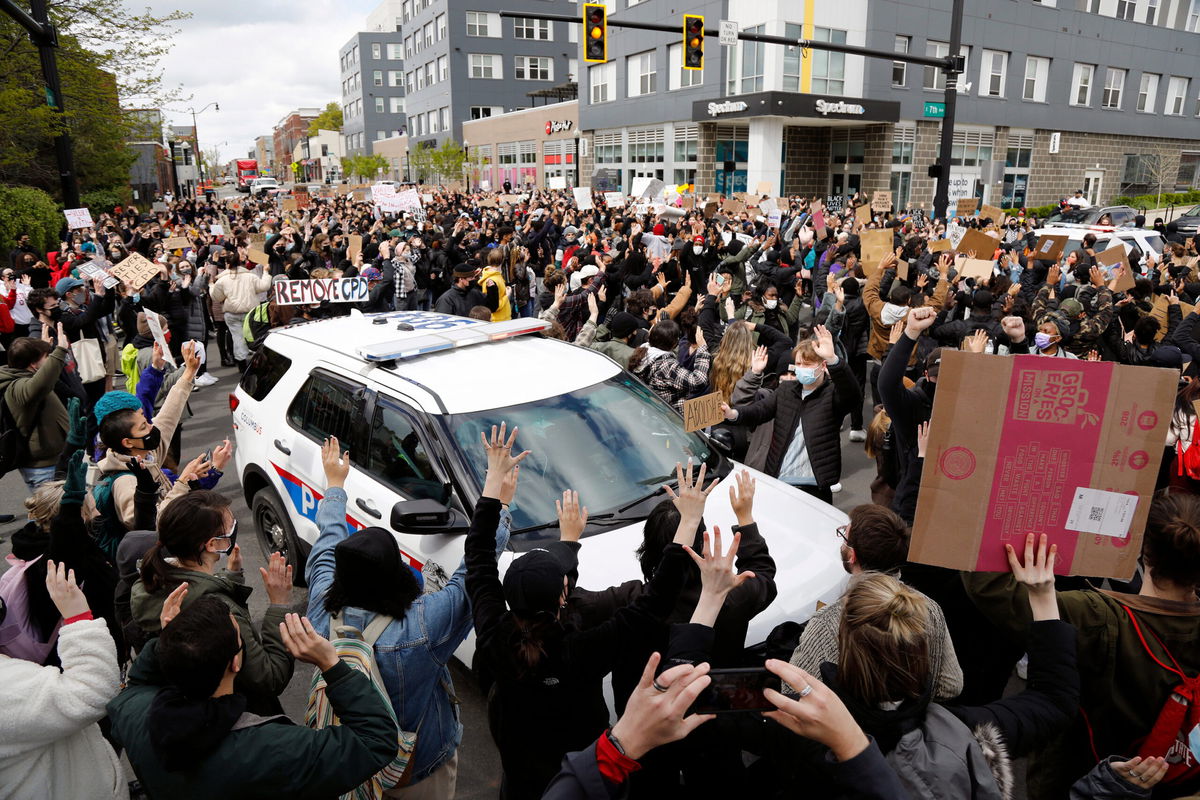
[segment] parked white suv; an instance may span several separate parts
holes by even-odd
[[[280,186],[275,178],[257,178],[252,181],[249,188],[249,193],[253,196],[258,196],[263,195],[272,190],[277,190]]]
[[[577,489],[590,512],[579,565],[579,585],[596,590],[642,576],[634,552],[641,542],[644,518],[666,496],[661,485],[674,481],[676,462],[704,462],[723,483],[710,497],[704,520],[727,531],[736,523],[725,484],[738,466],[720,454],[702,433],[685,433],[682,417],[633,376],[603,354],[539,335],[548,325],[530,318],[493,323],[427,312],[401,312],[364,316],[356,311],[349,316],[272,330],[229,399],[236,439],[235,465],[264,550],[282,550],[302,581],[305,556],[318,535],[316,511],[325,489],[319,446],[332,434],[351,452],[352,469],[346,483],[348,523],[357,528],[380,525],[392,530],[407,561],[417,570],[432,560],[448,574],[457,568],[486,467],[479,433],[502,421],[519,428],[518,445],[533,452],[522,464],[521,482],[512,508],[514,536],[500,563],[502,571],[516,554],[558,537],[554,500],[567,488]],[[847,521],[841,511],[764,474],[758,472],[753,514],[777,564],[778,597],[749,627],[747,643],[760,644],[778,622],[807,620],[821,604],[837,600],[846,582],[836,529]],[[466,661],[473,648],[473,638],[459,654]]]

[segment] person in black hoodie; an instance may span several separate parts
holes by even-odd
[[[703,507],[704,488],[685,479],[680,482],[681,521],[675,539],[664,551],[659,570],[636,601],[599,626],[580,632],[562,618],[561,612],[577,562],[578,541],[587,522],[587,508],[579,508],[574,493],[565,494],[559,517],[561,540],[525,554],[511,563],[502,583],[497,570],[494,537],[501,510],[500,495],[506,477],[529,453],[512,454],[517,430],[508,435],[504,424],[492,428],[490,437],[481,432],[489,465],[466,544],[467,585],[474,616],[477,658],[495,681],[489,704],[490,727],[504,766],[501,798],[540,798],[567,752],[584,748],[607,726],[609,715],[603,696],[603,679],[610,671],[622,643],[656,629],[671,610],[679,593],[688,556],[683,546],[692,544]]]

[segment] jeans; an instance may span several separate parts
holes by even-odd
[[[225,312],[223,316],[232,337],[232,345],[233,357],[235,361],[244,361],[248,359],[250,353],[248,345],[243,334],[243,326],[245,313],[237,314]]]
[[[53,480],[56,467],[53,465],[41,467],[20,467],[18,468],[30,494],[34,492],[39,485]]]

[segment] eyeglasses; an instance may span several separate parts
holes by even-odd
[[[850,527],[849,523],[844,525],[838,526],[835,530],[838,537],[848,544],[848,532]]]

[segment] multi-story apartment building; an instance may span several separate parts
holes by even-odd
[[[680,63],[681,36],[609,27],[608,62],[588,66],[580,82],[580,126],[588,142],[581,165],[586,176],[599,169],[614,170],[626,190],[635,176],[650,175],[678,183],[694,182],[700,191],[741,191],[768,182],[774,192],[824,196],[891,189],[898,207],[930,206],[935,186],[926,169],[937,160],[945,79],[940,70],[881,59],[741,41],[727,48],[708,38],[704,71],[683,70]],[[967,66],[959,81],[952,167],[952,198],[973,193],[1005,206],[1041,206],[1081,188],[1093,202],[1148,191],[1162,178],[1164,191],[1200,186],[1200,0],[1013,0],[1000,4],[966,0],[961,51]],[[844,42],[887,51],[945,55],[948,50],[951,0],[841,0],[701,0],[682,10],[662,0],[609,0],[609,18],[680,24],[682,12],[703,14],[710,29],[721,19],[735,20],[741,30],[805,39]]]
[[[273,176],[282,182],[292,180],[292,155],[296,144],[307,137],[309,123],[320,114],[321,108],[300,108],[285,115],[275,127],[273,133]]]
[[[371,154],[373,142],[389,137],[402,135],[406,129],[405,88],[403,83],[404,67],[400,30],[356,33],[339,51],[345,153],[349,155]]]

